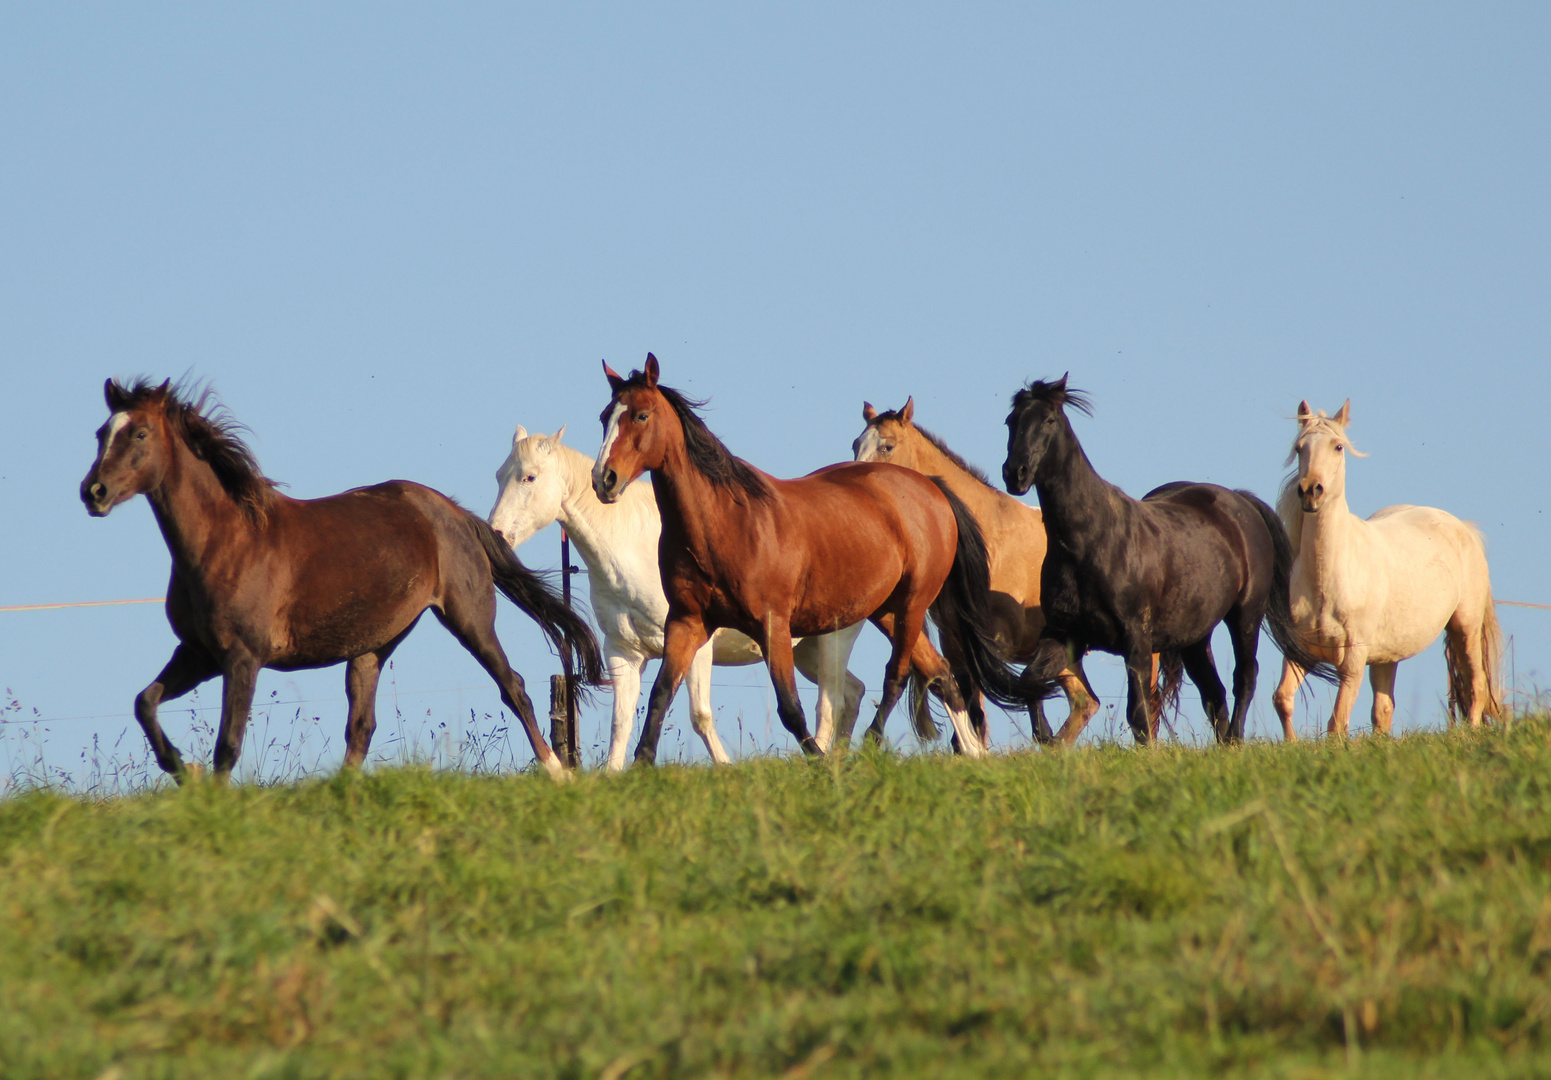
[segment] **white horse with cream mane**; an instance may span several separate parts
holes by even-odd
[[[1439,509],[1404,505],[1386,507],[1363,521],[1349,510],[1345,491],[1346,457],[1357,452],[1346,435],[1350,412],[1349,400],[1333,418],[1299,403],[1298,434],[1288,461],[1297,460],[1297,470],[1284,485],[1277,509],[1287,528],[1296,557],[1291,576],[1292,615],[1311,652],[1333,664],[1340,681],[1328,733],[1345,736],[1364,667],[1368,667],[1373,693],[1372,723],[1374,732],[1390,733],[1397,663],[1423,651],[1445,631],[1451,714],[1479,727],[1483,716],[1502,716],[1500,677],[1501,635],[1494,608],[1483,538],[1476,528]],[[1307,673],[1287,660],[1273,699],[1288,741],[1296,739],[1292,719],[1296,692]]]
[[[657,552],[662,520],[649,481],[631,484],[615,504],[605,505],[594,495],[591,480],[593,459],[561,443],[564,426],[552,436],[528,433],[518,425],[509,456],[497,472],[499,495],[488,522],[514,548],[553,522],[560,521],[587,565],[592,610],[603,632],[603,650],[613,688],[613,720],[607,766],[612,771],[623,770],[645,663],[661,657],[669,605],[661,583]],[[794,640],[795,667],[819,686],[816,739],[825,751],[836,738],[848,743],[866,686],[846,668],[861,622],[833,633]],[[755,641],[732,629],[720,629],[699,651],[687,676],[692,724],[716,764],[731,761],[717,734],[710,702],[711,665],[740,666],[764,662],[762,653]]]

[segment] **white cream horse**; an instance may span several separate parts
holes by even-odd
[[[488,518],[490,525],[515,548],[546,526],[559,520],[587,565],[592,610],[603,632],[603,650],[613,686],[613,720],[607,767],[612,771],[623,770],[645,663],[662,655],[668,602],[662,588],[657,553],[662,522],[649,481],[632,484],[615,504],[605,505],[596,498],[591,483],[593,459],[561,443],[563,427],[552,436],[532,435],[518,425],[509,456],[497,472],[498,499]],[[847,744],[866,688],[847,668],[848,659],[862,624],[794,642],[795,667],[819,686],[817,741],[825,751],[836,738]],[[696,656],[687,677],[692,723],[715,763],[731,761],[717,734],[710,702],[711,665],[740,666],[764,661],[757,643],[735,630],[718,630]]]
[[[1296,555],[1291,578],[1291,612],[1312,653],[1334,664],[1340,683],[1328,729],[1332,735],[1345,735],[1365,665],[1369,667],[1373,696],[1373,731],[1389,734],[1393,717],[1397,663],[1421,652],[1445,630],[1451,718],[1462,716],[1478,727],[1484,715],[1502,716],[1500,680],[1501,634],[1494,610],[1483,538],[1476,528],[1439,509],[1402,505],[1386,507],[1364,521],[1349,511],[1345,491],[1346,456],[1357,453],[1346,434],[1350,413],[1349,400],[1334,417],[1312,412],[1306,402],[1299,403],[1298,434],[1288,461],[1297,460],[1297,470],[1284,485],[1278,505]],[[1303,669],[1285,660],[1282,677],[1273,699],[1288,741],[1296,739],[1292,719],[1296,691],[1306,675]]]

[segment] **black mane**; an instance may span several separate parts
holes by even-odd
[[[152,405],[161,407],[172,429],[185,443],[196,457],[210,465],[222,487],[252,519],[262,522],[276,495],[276,482],[263,475],[253,452],[238,433],[248,430],[232,417],[208,386],[155,384],[141,377],[127,387],[115,380],[113,386],[116,408],[123,409]]]
[[[686,451],[691,462],[702,475],[715,486],[745,496],[754,503],[771,499],[772,493],[764,478],[745,461],[732,455],[722,442],[712,433],[695,411],[707,403],[703,400],[691,399],[671,388],[659,384],[654,387],[668,402],[677,415],[683,428]],[[646,377],[642,371],[633,371],[616,393],[629,389],[649,387]]]
[[[1093,413],[1091,401],[1084,392],[1066,387],[1066,379],[1064,375],[1060,380],[1049,382],[1035,379],[1014,394],[1012,404],[1014,410],[1020,410],[1036,402],[1047,402],[1063,408],[1069,406],[1091,417]]]

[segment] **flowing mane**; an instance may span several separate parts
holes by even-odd
[[[149,405],[161,408],[174,433],[180,437],[196,457],[210,465],[222,487],[253,521],[262,524],[276,497],[276,482],[263,475],[253,452],[240,436],[245,427],[232,417],[209,387],[155,385],[142,377],[126,387],[115,380],[116,402],[119,410]]]
[[[1012,406],[1015,412],[1035,402],[1048,402],[1063,408],[1069,406],[1091,417],[1093,413],[1092,403],[1086,393],[1066,387],[1066,376],[1053,382],[1034,380],[1013,394]]]
[[[940,436],[912,421],[910,425],[954,465],[995,492],[1001,493],[1001,489],[994,484],[983,470],[967,461],[955,451],[950,448]],[[888,410],[878,414],[872,424],[890,420],[903,422],[903,416],[899,410]]]
[[[706,401],[691,399],[671,388],[658,384],[655,388],[674,410],[682,425],[686,450],[690,462],[713,485],[744,496],[753,502],[763,502],[771,499],[771,491],[765,480],[745,461],[732,455],[726,447],[708,428],[695,410],[705,405]],[[619,387],[619,391],[649,386],[645,374],[640,371],[632,371],[630,377]],[[603,418],[607,422],[607,409]]]

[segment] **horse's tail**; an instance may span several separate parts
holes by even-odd
[[[584,618],[572,610],[540,575],[524,567],[505,540],[499,536],[487,522],[471,512],[464,511],[467,524],[478,539],[488,559],[494,584],[503,595],[531,617],[558,651],[569,645],[577,659],[582,680],[587,683],[600,686],[605,680],[603,664],[596,638]]]
[[[1501,628],[1495,613],[1495,602],[1488,587],[1481,624],[1481,664],[1486,677],[1486,700],[1483,707],[1483,715],[1501,721],[1506,715],[1502,683],[1503,643]],[[1451,715],[1463,718],[1468,712],[1468,704],[1474,695],[1470,669],[1464,654],[1463,642],[1457,644],[1453,638],[1445,634],[1445,654],[1449,685],[1449,704]]]
[[[1285,658],[1302,668],[1308,675],[1332,683],[1337,679],[1332,664],[1313,655],[1306,646],[1292,616],[1290,593],[1292,567],[1296,557],[1286,528],[1277,513],[1261,499],[1246,490],[1235,492],[1250,504],[1262,518],[1271,538],[1274,552],[1272,584],[1267,608],[1266,625],[1274,642]]]
[[[989,562],[984,539],[978,524],[965,505],[948,487],[940,477],[929,477],[947,499],[955,518],[958,536],[954,560],[950,573],[930,611],[945,640],[950,636],[956,640],[970,677],[984,695],[1005,708],[1027,709],[1027,693],[1021,689],[1017,673],[1002,659],[996,645],[990,610]]]
[[[917,738],[923,741],[933,741],[941,735],[941,728],[933,714],[931,702],[929,682],[912,668],[908,677],[907,686],[907,703],[911,722]]]
[[[1178,714],[1179,696],[1183,681],[1184,672],[1182,656],[1177,650],[1158,654],[1156,675],[1150,698],[1150,702],[1155,738],[1157,729],[1166,709]]]

